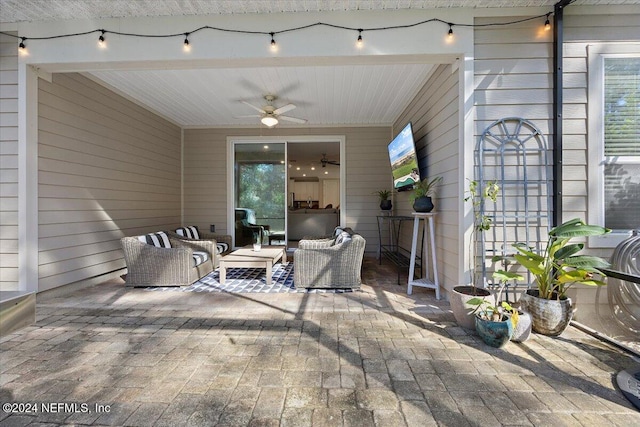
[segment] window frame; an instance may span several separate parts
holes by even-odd
[[[625,44],[601,44],[588,46],[588,114],[587,118],[588,126],[587,130],[588,158],[588,221],[592,224],[604,226],[605,218],[604,189],[604,171],[605,167],[604,144],[604,64],[605,58],[611,58],[640,57],[640,44],[633,43]],[[626,231],[615,231],[603,236],[593,236],[588,238],[589,246],[596,248],[613,248],[631,235],[632,230]],[[636,160],[629,157],[619,157],[616,162],[623,164],[640,164],[640,159]]]

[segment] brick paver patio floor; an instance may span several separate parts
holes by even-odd
[[[433,291],[419,289],[407,297],[405,287],[397,286],[395,269],[366,259],[361,291],[347,294],[240,294],[157,292],[125,288],[119,279],[62,296],[38,298],[37,324],[0,339],[0,401],[25,404],[2,408],[0,425],[263,426],[463,426],[467,425],[640,426],[640,415],[614,386],[616,373],[637,363],[631,356],[572,327],[556,339],[535,335],[523,344],[510,343],[502,351],[485,346],[477,336],[456,326],[447,302],[435,301]]]

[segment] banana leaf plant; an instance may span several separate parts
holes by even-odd
[[[582,220],[575,218],[564,223],[550,230],[546,248],[542,254],[533,253],[525,244],[513,244],[518,253],[514,255],[515,260],[529,271],[533,276],[538,289],[538,297],[546,299],[565,299],[567,290],[574,284],[578,283],[591,286],[602,286],[606,283],[596,279],[593,275],[604,275],[599,269],[611,266],[607,261],[597,256],[583,255],[578,254],[584,247],[584,243],[571,243],[572,238],[604,235],[612,230],[599,226],[586,224]]]

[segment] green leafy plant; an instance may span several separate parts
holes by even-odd
[[[492,219],[483,213],[483,204],[488,200],[495,203],[499,194],[500,188],[496,181],[488,181],[481,190],[478,181],[473,180],[469,180],[469,188],[465,195],[464,202],[472,202],[474,217],[474,222],[472,231],[470,237],[469,252],[469,268],[471,272],[472,282],[473,287],[477,287],[477,283],[476,273],[478,260],[476,260],[477,256],[476,252],[478,244],[480,233],[487,231],[492,227]]]
[[[476,307],[471,311],[483,319],[493,321],[502,321],[504,315],[510,315],[510,319],[514,328],[517,326],[518,318],[518,313],[517,309],[513,307],[506,301],[501,301],[502,293],[508,281],[513,280],[523,280],[523,276],[516,273],[501,270],[493,272],[493,278],[500,283],[500,288],[494,295],[494,301],[493,305],[488,299],[478,297],[470,299],[467,304]]]
[[[391,194],[391,191],[389,190],[379,190],[372,193],[378,195],[379,198],[381,202],[384,201],[388,200]]]
[[[575,283],[592,286],[602,286],[606,283],[594,278],[594,274],[604,275],[599,269],[611,266],[607,261],[597,256],[583,255],[578,254],[584,247],[584,243],[571,243],[572,238],[604,235],[612,230],[599,226],[586,224],[576,217],[552,229],[549,234],[546,248],[541,255],[534,252],[524,244],[514,244],[515,249],[520,253],[514,255],[515,260],[532,274],[538,289],[539,297],[547,299],[565,299],[567,290]]]
[[[411,193],[410,200],[413,204],[416,198],[423,197],[428,197],[433,195],[437,187],[440,183],[443,177],[439,176],[430,180],[426,178],[414,184],[414,188]]]

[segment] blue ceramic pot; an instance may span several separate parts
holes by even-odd
[[[513,333],[513,326],[510,318],[503,316],[504,321],[495,321],[485,320],[476,315],[475,323],[476,327],[476,331],[481,338],[487,345],[498,348],[504,347],[510,340]]]

